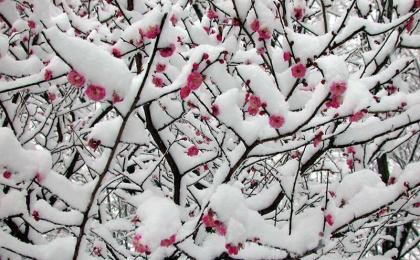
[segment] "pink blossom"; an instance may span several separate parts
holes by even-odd
[[[284,61],[290,61],[291,57],[291,53],[287,51],[283,53],[283,57]]]
[[[253,93],[247,92],[246,91],[245,98],[245,102],[248,102],[250,97],[252,94]],[[245,85],[250,85],[248,83]]]
[[[192,108],[196,108],[196,106],[192,101],[188,101],[187,103],[188,107]]]
[[[295,65],[291,68],[292,76],[295,78],[303,78],[305,76],[306,72],[306,66],[300,63],[299,63]]]
[[[101,86],[92,84],[90,85],[89,85],[85,91],[85,93],[91,100],[96,101],[100,101],[104,98],[106,94],[106,89]]]
[[[36,25],[36,23],[32,20],[28,20],[28,22],[27,23],[29,28],[31,29],[35,29]]]
[[[388,212],[388,208],[387,207],[383,207],[385,208],[380,209],[378,213],[377,212],[378,216],[382,216],[386,213]]]
[[[175,243],[176,239],[176,235],[174,234],[169,237],[171,238],[161,240],[160,245],[160,246],[167,247],[168,247]]]
[[[47,81],[51,80],[53,75],[51,70],[47,69],[46,69],[44,73],[44,80]]]
[[[94,246],[93,250],[93,254],[96,256],[98,256],[102,255],[102,248],[99,246]]]
[[[412,30],[414,23],[414,17],[412,16],[406,21],[405,25],[405,29],[409,32]]]
[[[185,86],[181,88],[180,91],[180,95],[181,99],[185,100],[189,95],[191,93],[191,89],[187,86]]]
[[[16,9],[17,9],[19,13],[23,13],[25,9],[24,8],[22,4],[16,4]],[[0,2],[4,2],[4,0],[3,0]]]
[[[120,58],[122,56],[121,51],[117,48],[113,47],[115,48],[112,48],[112,55],[117,58]]]
[[[296,159],[300,157],[301,156],[301,152],[297,150],[291,153],[291,157],[292,159]]]
[[[247,110],[248,113],[252,116],[253,116],[257,115],[259,111],[259,107],[251,106],[249,106]]]
[[[38,172],[35,174],[35,178],[36,182],[41,183],[43,181],[44,177],[40,172]]]
[[[250,106],[256,107],[260,107],[262,102],[261,101],[260,97],[251,94],[249,97],[249,101],[248,101]]]
[[[323,132],[321,131],[319,131],[315,136],[313,140],[313,144],[315,148],[316,147],[321,143],[323,135]]]
[[[96,139],[91,138],[91,139],[88,140],[88,146],[93,149],[96,150],[97,148],[101,143],[101,141]]]
[[[265,53],[265,48],[263,47],[257,49],[257,54],[262,55]]]
[[[230,20],[232,26],[240,26],[240,24],[241,24],[239,19],[235,18],[234,18]]]
[[[36,210],[35,209],[32,213],[32,217],[33,217],[35,221],[39,221],[40,219],[40,215],[38,211]]]
[[[194,145],[190,147],[189,147],[187,151],[187,155],[191,157],[194,156],[198,155],[199,151],[199,149]]]
[[[161,78],[157,76],[153,76],[152,81],[152,82],[155,86],[156,87],[160,88],[163,87],[164,83],[164,80]]]
[[[342,101],[342,97],[340,96],[333,95],[330,100],[329,99],[326,103],[326,107],[329,108],[336,108],[340,107]]]
[[[303,17],[304,13],[304,9],[301,7],[295,7],[293,10],[294,16],[296,19],[297,20],[301,20]]]
[[[217,104],[213,104],[211,107],[212,114],[215,116],[218,116],[220,113],[220,109],[218,105]]]
[[[56,94],[52,92],[48,92],[47,97],[48,100],[51,104],[56,98]]]
[[[387,185],[391,185],[396,183],[396,177],[395,176],[391,176],[388,180]]]
[[[162,57],[167,58],[172,56],[176,49],[176,47],[174,43],[172,43],[168,46],[170,47],[167,47],[159,49],[159,53]]]
[[[330,91],[333,96],[341,96],[346,91],[347,87],[347,86],[346,82],[342,81],[336,81],[338,82],[333,82],[330,86]]]
[[[118,103],[123,101],[123,98],[115,91],[113,91],[112,98],[112,102],[113,104]]]
[[[173,14],[170,18],[170,20],[173,26],[175,26],[178,20],[175,14]]]
[[[134,242],[139,242],[141,240],[142,236],[140,234],[136,234],[135,236],[134,234],[133,241]]]
[[[420,206],[420,202],[416,202],[415,204],[414,202],[414,207],[417,208],[419,208]]]
[[[260,110],[258,114],[261,115],[263,115],[267,112],[263,110],[261,110],[261,112]]]
[[[141,243],[141,235],[138,234],[134,236],[133,240],[133,244],[135,251],[141,253],[146,253],[144,254],[148,255],[152,252],[151,251],[148,245],[145,245]]]
[[[135,216],[131,219],[131,223],[133,223],[135,225],[140,222],[140,220],[138,216],[137,215],[133,215]]]
[[[276,129],[282,127],[284,125],[285,121],[284,117],[280,115],[271,115],[269,118],[269,124],[271,127]]]
[[[390,95],[396,93],[398,89],[393,85],[389,85],[386,89],[388,93],[388,95]]]
[[[225,245],[225,247],[230,255],[237,255],[239,251],[239,246],[235,246],[229,243]]]
[[[187,83],[188,87],[192,90],[194,90],[198,89],[201,85],[203,81],[203,77],[201,73],[194,71],[190,73],[187,79]]]
[[[135,40],[134,43],[135,46],[137,47],[141,47],[144,43],[144,41],[142,37],[140,37],[140,38]]]
[[[156,66],[156,72],[160,73],[164,71],[165,71],[166,67],[166,65],[164,64],[158,63]]]
[[[270,30],[266,27],[264,28],[263,28],[259,30],[258,31],[259,39],[262,40],[267,40],[271,38],[271,34]]]
[[[260,23],[258,19],[256,19],[252,21],[250,25],[250,27],[253,32],[257,32],[260,28]]]
[[[3,172],[3,177],[6,179],[10,179],[10,178],[12,174],[10,171],[7,170]]]
[[[363,110],[359,111],[353,114],[350,118],[350,122],[356,122],[363,118],[365,114],[365,112],[366,111]]]
[[[72,70],[67,75],[68,82],[73,86],[77,88],[79,88],[83,86],[85,82],[85,77],[77,72],[78,71]]]
[[[203,171],[208,171],[209,169],[208,164],[204,164],[203,169],[205,170]]]
[[[149,26],[146,32],[140,31],[141,34],[146,38],[151,39],[155,39],[160,32],[160,28],[159,25],[155,25],[153,26]]]
[[[214,220],[212,211],[207,212],[209,213],[203,215],[202,218],[203,224],[207,227],[211,227],[211,228],[215,226],[215,220]]]
[[[416,7],[414,8],[420,8],[420,0],[415,0],[414,6]]]
[[[334,224],[334,220],[332,215],[331,214],[327,214],[325,217],[325,219],[328,224],[328,225],[332,226]]]
[[[354,166],[354,163],[353,159],[350,158],[346,160],[346,163],[350,170],[353,170]]]
[[[209,9],[208,13],[207,11],[207,16],[210,20],[217,19],[218,17],[217,11],[216,13],[213,9]]]
[[[346,152],[349,154],[354,154],[357,152],[353,149],[355,148],[351,146],[346,148]]]
[[[219,235],[225,236],[227,232],[226,227],[221,221],[217,220],[214,223],[214,228]]]

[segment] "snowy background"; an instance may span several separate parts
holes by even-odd
[[[255,259],[353,260],[419,259],[420,225],[420,124],[419,58],[420,38],[420,0],[414,0],[177,0],[0,0],[0,259],[76,260],[103,259]]]

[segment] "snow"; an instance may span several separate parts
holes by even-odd
[[[394,47],[396,44],[398,40],[398,32],[394,31],[389,36],[384,42],[381,46],[374,46],[371,51],[363,53],[364,58],[364,62],[368,65],[364,72],[368,74],[369,75],[373,72],[377,66],[377,64],[381,64],[390,54],[394,52]]]
[[[293,46],[290,47],[295,57],[300,58],[303,63],[308,59],[313,59],[314,57],[318,57],[321,53],[328,45],[332,39],[332,35],[330,33],[320,36],[314,36],[306,34],[302,34],[296,33],[291,30],[287,28],[286,31],[288,38],[289,42],[293,42]],[[283,43],[283,44],[287,46],[286,38]]]
[[[89,202],[89,196],[94,186],[95,182],[93,182],[83,185],[78,184],[71,181],[61,175],[52,173],[47,175],[41,184],[54,194],[56,195],[66,203],[70,205],[72,208],[77,209],[82,211],[85,210]],[[77,196],[73,195],[77,194]]]
[[[23,149],[10,128],[1,127],[0,130],[0,147],[7,147],[7,149],[0,149],[0,165],[4,168],[12,172],[12,173],[16,172],[18,173],[11,178],[16,182],[32,179],[39,172],[44,174],[48,174],[51,168],[51,157],[47,151],[43,149],[29,150]]]
[[[401,114],[385,120],[384,119],[379,127],[377,122],[367,122],[363,124],[351,127],[350,127],[345,131],[337,136],[334,143],[339,146],[346,143],[356,144],[364,140],[368,140],[378,136],[382,133],[396,130],[411,122],[420,120],[419,104],[409,108]]]
[[[177,207],[172,201],[167,198],[158,197],[150,192],[146,192],[141,195],[137,210],[137,214],[141,222],[139,228],[135,231],[142,236],[141,241],[149,246],[153,249],[157,248],[160,244],[161,240],[169,238],[171,235],[176,234],[181,225],[180,215]]]
[[[401,45],[404,46],[412,48],[419,48],[420,44],[420,35],[413,35],[403,34],[401,37]]]
[[[6,19],[10,24],[14,24],[14,22],[18,20],[19,15],[15,7],[15,3],[14,3],[10,1],[3,1],[1,2],[0,3],[0,12]]]
[[[24,213],[26,210],[25,198],[25,194],[16,190],[12,190],[12,191],[6,194],[0,193],[0,218],[4,219],[8,217],[8,216],[12,216]]]
[[[109,146],[113,146],[116,140],[117,136],[118,133],[122,123],[122,118],[120,117],[115,117],[115,118],[97,123],[93,128],[89,135],[88,134],[88,139],[92,139],[99,140],[101,141],[101,145]]]
[[[65,260],[71,259],[75,242],[76,242],[74,238],[69,237],[57,238],[46,244],[42,245],[31,245],[20,241],[14,237],[3,231],[0,231],[0,245],[1,249],[0,253],[6,255],[10,254],[10,251],[6,250],[8,248],[13,248],[13,250],[23,255],[42,260],[53,260],[59,258]]]
[[[0,65],[0,70],[1,72],[11,76],[21,77],[27,75],[28,75],[39,72],[43,66],[41,61],[35,56],[32,56],[25,60],[16,60],[12,58],[9,55],[5,54],[7,55],[2,55]],[[0,85],[1,86],[1,90],[6,90],[8,89]],[[2,82],[2,84],[6,84],[4,83]]]
[[[337,195],[336,201],[341,203],[341,200],[348,201],[356,194],[367,187],[385,187],[384,183],[381,181],[380,176],[376,173],[372,171],[368,170],[362,170],[346,176],[344,178],[336,188],[336,197]]]
[[[130,72],[122,60],[115,58],[109,53],[102,49],[98,48],[93,44],[76,38],[70,37],[63,33],[56,27],[52,27],[45,31],[46,36],[55,50],[59,51],[60,55],[66,63],[71,65],[73,69],[83,74],[91,84],[98,84],[106,89],[106,98],[111,99],[114,91],[122,97],[124,97],[127,92],[133,78]]]
[[[393,2],[393,6],[397,8],[397,12],[401,15],[407,14],[413,6],[414,4],[414,0],[397,0]]]
[[[280,184],[276,182],[272,182],[270,186],[266,189],[256,195],[249,198],[247,198],[246,203],[249,208],[257,211],[265,208],[269,206],[274,200],[276,195],[282,192]]]
[[[232,89],[218,96],[215,102],[219,107],[221,111],[222,111],[218,117],[219,120],[228,126],[233,128],[248,144],[253,143],[258,137],[258,133],[260,133],[260,130],[263,125],[261,123],[261,119],[247,120],[242,120],[242,113],[240,108],[239,108],[244,100],[244,95],[241,95],[238,89]]]
[[[33,206],[33,210],[37,210],[42,220],[49,221],[53,222],[54,224],[63,225],[79,225],[81,222],[82,218],[82,214],[78,211],[74,211],[74,210],[66,212],[64,212],[52,207],[44,200],[37,200],[39,201],[35,202]]]
[[[328,55],[330,56],[325,56],[318,59],[317,60],[318,67],[322,70],[324,78],[327,82],[340,81],[347,81],[349,77],[348,67],[343,58],[335,55]]]
[[[263,71],[259,66],[253,65],[241,65],[237,67],[238,72],[246,78],[246,80],[250,80],[250,89],[258,96],[262,99],[262,102],[267,102],[267,110],[272,114],[285,114],[285,110],[288,110],[287,104],[284,97],[276,87],[273,83],[268,74]]]
[[[360,13],[361,11],[362,16],[366,16],[369,13],[370,9],[371,2],[367,0],[357,0],[356,4],[358,9],[359,9]]]
[[[0,0],[0,30],[0,184],[0,258],[73,259],[75,247],[79,249],[77,259],[191,258],[209,260],[219,258],[248,259],[359,259],[382,260],[398,255],[397,248],[376,256],[363,245],[396,238],[382,229],[387,225],[398,226],[417,220],[420,211],[418,190],[420,181],[418,155],[412,151],[418,142],[420,115],[416,52],[419,45],[418,27],[409,29],[410,22],[417,27],[418,9],[414,0],[395,0],[390,20],[383,4],[369,0],[308,2],[296,0],[279,3],[268,0],[160,1],[135,1],[129,11],[129,1],[110,1],[46,0],[18,2]],[[376,158],[388,154],[389,179],[378,170]],[[71,85],[67,76],[73,70],[87,79],[83,86]],[[263,40],[250,24],[257,19],[270,36]],[[347,88],[339,95],[330,86],[339,82]],[[304,19],[296,19],[295,6],[304,9]],[[305,75],[296,75],[296,65],[305,66]],[[284,124],[273,124],[273,115],[284,120]],[[191,88],[188,97],[180,93],[187,87]],[[172,45],[173,53],[160,51]]]
[[[367,185],[357,192],[357,190],[343,208],[335,208],[334,213],[336,221],[332,228],[336,228],[340,227],[350,220],[355,219],[369,212],[373,209],[379,209],[393,201],[401,195],[406,189],[404,182],[408,183],[410,187],[419,183],[420,177],[417,173],[417,170],[420,165],[419,163],[413,163],[406,167],[404,171],[395,184],[390,186],[386,186],[382,183],[379,185]],[[340,189],[347,189],[350,187],[355,186],[354,181],[349,180],[347,185],[343,184]],[[376,200],[371,200],[372,196],[375,196]]]

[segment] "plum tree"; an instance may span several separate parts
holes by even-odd
[[[420,178],[417,146],[419,138],[420,105],[418,51],[420,47],[419,22],[420,1],[316,0],[144,0],[1,0],[0,5],[0,117],[2,125],[0,129],[0,259],[362,259],[400,259],[418,256],[420,201]]]

